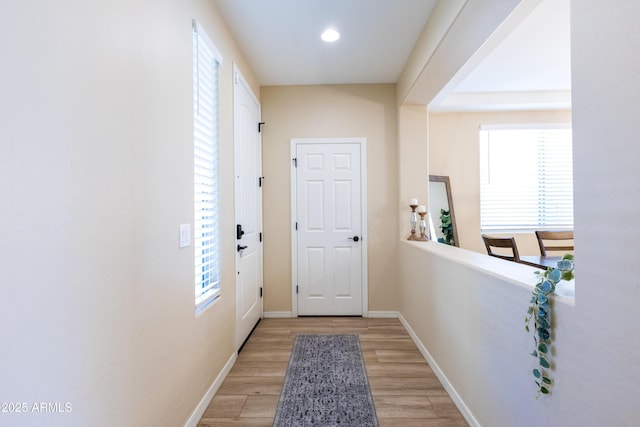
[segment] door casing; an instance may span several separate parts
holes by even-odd
[[[297,180],[295,161],[297,149],[298,144],[334,144],[347,143],[360,145],[361,177],[361,207],[362,247],[362,261],[361,265],[362,271],[362,313],[363,317],[368,317],[368,264],[367,249],[368,245],[367,224],[367,168],[366,137],[356,137],[354,138],[297,138],[291,139],[291,228],[292,284],[291,288],[292,296],[292,316],[298,317],[298,301],[296,288],[298,283],[298,248],[296,231],[297,213]]]

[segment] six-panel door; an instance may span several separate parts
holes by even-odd
[[[362,265],[361,194],[361,145],[356,143],[297,144],[296,193],[297,245],[298,315],[362,315]]]

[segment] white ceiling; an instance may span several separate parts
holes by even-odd
[[[214,0],[251,64],[261,85],[341,84],[358,83],[396,83],[409,56],[437,1],[431,0]],[[570,71],[569,0],[524,0],[533,11],[519,20],[513,31],[503,31],[492,44],[495,48],[478,53],[483,57],[472,62],[478,65],[463,70],[454,82],[430,108],[435,111],[491,109],[570,108]],[[320,39],[320,32],[332,26],[342,34],[336,43],[328,44]]]
[[[463,73],[438,105],[432,106],[432,110],[445,111],[449,110],[518,109],[534,109],[571,108],[570,23],[570,13],[569,0],[543,0],[523,17],[512,18],[519,20],[513,29],[496,35],[495,48],[479,53],[480,58],[475,60],[476,65]]]
[[[375,83],[396,83],[437,0],[220,0],[214,0],[220,11],[250,62],[262,86],[279,85]],[[335,28],[342,35],[336,43],[325,43],[320,38],[320,34],[329,27]]]
[[[541,3],[523,22],[510,33],[494,51],[490,53],[468,78],[458,85],[456,92],[520,91],[524,88],[531,90],[570,90],[570,53],[569,0],[546,0]]]

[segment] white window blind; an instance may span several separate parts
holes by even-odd
[[[549,126],[483,127],[480,132],[481,218],[481,232],[507,231],[512,232],[542,230],[573,229],[573,183],[572,160],[572,132],[569,125],[547,125]]]
[[[197,308],[220,296],[220,235],[218,187],[218,121],[218,75],[221,57],[213,44],[196,21],[193,22],[194,124],[194,214],[195,274],[195,302]]]

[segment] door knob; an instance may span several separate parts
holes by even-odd
[[[352,241],[357,242],[361,239],[357,236],[353,236],[355,237],[350,237],[349,240],[354,240]]]
[[[237,246],[237,251],[239,252],[247,248],[247,246],[243,246],[239,244]]]

